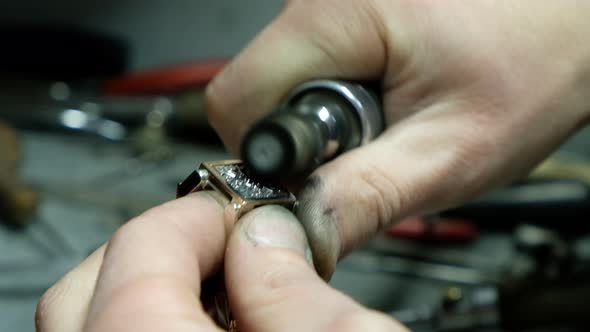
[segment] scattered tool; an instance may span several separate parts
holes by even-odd
[[[389,236],[397,238],[403,238],[411,240],[449,244],[466,243],[477,240],[480,234],[478,227],[472,221],[468,220],[447,218],[431,217],[413,217],[405,219],[386,230],[385,233]]]
[[[487,328],[502,328],[502,331],[535,331],[550,327],[586,327],[590,321],[587,314],[587,309],[590,304],[590,269],[587,258],[582,252],[575,252],[576,244],[566,236],[548,228],[525,224],[517,227],[514,233],[514,252],[510,259],[493,273],[478,271],[485,277],[496,276],[492,282],[486,283],[479,281],[475,283],[465,283],[465,270],[460,274],[454,273],[455,279],[447,278],[452,284],[441,293],[440,302],[436,304],[398,310],[390,313],[413,330],[424,328],[430,331],[456,332],[463,331],[480,331]],[[436,275],[440,281],[441,269],[433,270],[421,275],[415,272],[423,272],[423,268],[417,271],[412,267],[411,275],[416,276]],[[381,271],[389,271],[402,275],[408,275],[408,271],[391,269],[385,270],[382,266]]]
[[[542,163],[531,173],[530,177],[537,179],[566,179],[582,181],[589,185],[590,185],[590,161],[574,160],[567,160],[555,158],[551,158],[546,160]]]
[[[590,232],[590,227],[586,221],[590,213],[590,185],[578,180],[540,180],[536,179],[514,184],[487,194],[465,205],[442,212],[441,216],[448,218],[467,218],[474,221],[480,228],[493,229],[512,229],[523,221],[534,224],[548,226],[575,235]]]
[[[21,226],[29,223],[37,203],[37,194],[30,188],[17,178],[17,167],[20,153],[16,136],[10,128],[0,122],[0,220],[15,226]]]

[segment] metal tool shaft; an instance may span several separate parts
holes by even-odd
[[[260,177],[277,178],[309,172],[323,163],[349,150],[367,143],[381,133],[384,124],[380,101],[374,92],[361,84],[343,81],[325,80],[315,80],[303,84],[296,88],[276,111],[259,121],[246,135],[241,147],[242,158],[251,171]]]

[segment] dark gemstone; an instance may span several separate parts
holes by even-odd
[[[177,193],[176,197],[179,198],[187,195],[192,192],[193,189],[201,182],[201,178],[198,171],[196,170],[195,170],[184,180],[177,185]]]

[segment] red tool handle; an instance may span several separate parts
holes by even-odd
[[[462,243],[476,240],[479,236],[479,229],[471,222],[467,220],[459,219],[444,218],[433,220],[428,220],[423,217],[414,217],[406,219],[386,230],[386,234],[392,237],[402,238],[421,241],[426,241],[448,243]]]
[[[200,61],[182,64],[134,73],[118,78],[107,81],[103,87],[103,93],[107,95],[146,95],[175,93],[180,91],[203,87],[212,80],[215,75],[220,72],[228,60],[216,59],[212,60]]]

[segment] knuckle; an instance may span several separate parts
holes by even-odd
[[[209,122],[213,127],[217,127],[222,123],[224,116],[223,110],[225,109],[224,101],[221,84],[219,82],[219,78],[215,78],[211,83],[207,85],[204,95],[204,110],[207,116]]]
[[[136,217],[132,219],[115,231],[108,243],[105,254],[106,256],[110,255],[114,248],[122,248],[126,247],[126,244],[143,235],[147,232],[144,231],[146,223],[160,223],[170,221],[171,217],[165,213],[162,213],[160,207],[156,207],[148,210]],[[175,223],[169,222],[171,228],[176,226]],[[148,227],[151,232],[151,228],[148,225]]]
[[[369,166],[369,167],[359,171],[358,178],[360,182],[358,193],[359,195],[360,206],[364,206],[369,213],[374,213],[372,220],[378,220],[376,232],[383,227],[393,222],[393,218],[403,209],[403,192],[400,188],[399,184],[392,180],[390,174],[383,170],[377,166]]]
[[[170,210],[169,205],[171,202],[156,206],[148,209],[143,212],[128,222],[125,226],[130,225],[128,226],[133,226],[138,223],[143,222],[147,220],[160,220],[163,218],[168,218],[170,214]]]
[[[432,165],[431,170],[431,179],[424,187],[422,194],[427,202],[434,205],[436,210],[447,208],[453,206],[470,199],[486,189],[492,181],[494,169],[498,167],[494,160],[490,156],[498,155],[493,152],[496,148],[495,143],[483,138],[464,137],[457,140],[457,145],[448,148],[449,158],[444,158],[439,162]],[[461,190],[456,190],[456,188],[461,188]]]
[[[107,244],[106,252],[108,253],[112,247],[119,245],[119,244],[127,242],[135,233],[138,226],[137,226],[141,221],[143,214],[139,216],[132,219],[116,230]]]
[[[158,236],[173,236],[176,238],[185,238],[191,242],[190,234],[197,225],[204,227],[211,227],[215,219],[223,216],[223,210],[214,196],[209,191],[201,191],[184,198],[183,199],[191,199],[190,210],[185,203],[180,203],[179,200],[173,200],[158,206],[149,209],[140,214],[121,226],[113,235],[107,245],[105,256],[111,255],[113,251],[128,248],[130,242],[144,243],[146,238],[155,238]],[[193,211],[198,211],[201,213],[196,216]]]
[[[465,185],[465,190],[461,191],[463,196],[472,196],[477,191],[486,186],[490,180],[494,169],[497,169],[496,158],[490,158],[490,156],[498,156],[502,155],[499,151],[501,148],[498,139],[487,133],[486,130],[477,130],[480,126],[474,125],[471,130],[467,130],[457,141],[459,142],[455,148],[453,160],[447,166],[444,173],[448,175],[445,182],[445,189],[450,190],[458,184]],[[466,198],[459,198],[460,201]]]
[[[227,113],[232,111],[232,107],[235,107],[236,96],[240,96],[240,89],[245,82],[244,80],[249,76],[244,73],[254,70],[250,68],[251,64],[244,58],[248,48],[247,48],[226,64],[223,68],[206,86],[203,96],[203,110],[207,117],[210,124],[215,128],[224,124],[228,121]]]
[[[303,2],[308,2],[305,0],[285,0],[283,4],[283,11],[288,9],[295,5],[300,3]]]
[[[116,241],[117,242],[127,239],[135,235],[138,229],[144,228],[146,224],[168,224],[173,227],[177,226],[178,222],[176,215],[173,211],[180,211],[172,206],[177,202],[173,200],[163,204],[147,209],[124,224],[115,232],[110,242]],[[194,203],[206,208],[204,204],[205,200],[202,199]]]
[[[250,76],[243,73],[251,71],[248,64],[240,64],[240,55],[224,68],[222,72],[215,77],[208,85],[205,90],[203,98],[203,110],[208,122],[209,126],[216,131],[220,138],[232,154],[236,152],[237,139],[241,138],[243,134],[245,119],[245,114],[240,112],[243,110],[238,103],[243,103],[246,98],[240,91],[244,92],[243,84],[248,84],[243,81]]]
[[[311,69],[325,71],[327,67],[336,72],[351,72],[357,75],[374,75],[380,72],[385,63],[386,53],[386,47],[384,43],[384,29],[381,24],[382,20],[375,1],[337,0],[292,0],[281,17],[281,24],[288,26],[290,31],[295,30],[303,35],[311,50],[317,53],[317,63],[310,64]],[[322,15],[312,15],[310,20],[310,13],[325,13]],[[306,24],[301,24],[303,20]]]
[[[127,247],[127,244],[132,242],[140,236],[144,236],[145,232],[143,230],[145,226],[146,222],[160,222],[169,218],[167,215],[159,212],[159,206],[146,211],[126,223],[116,230],[107,244],[105,252],[105,257],[112,257],[114,251]]]

